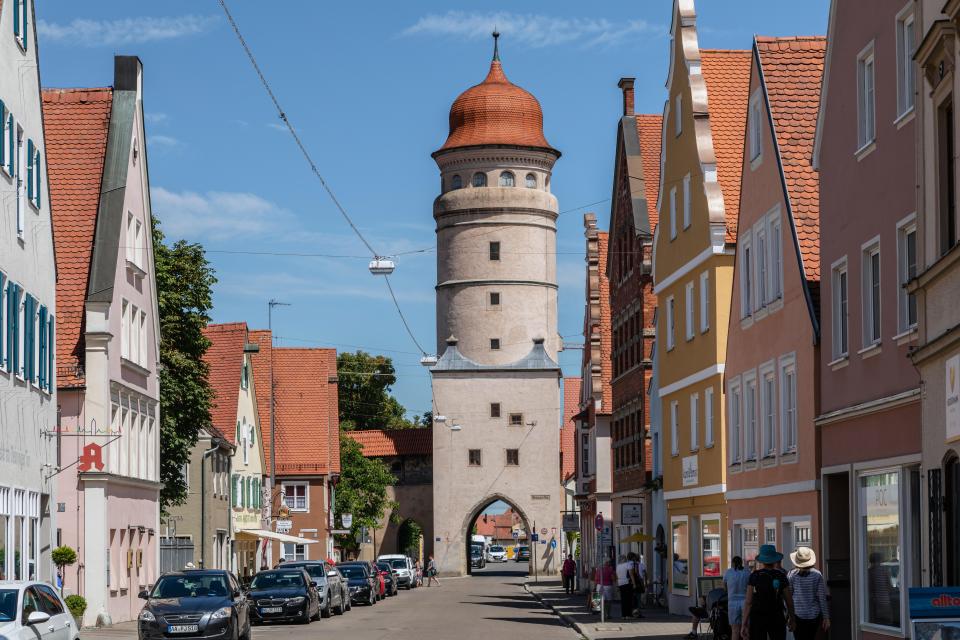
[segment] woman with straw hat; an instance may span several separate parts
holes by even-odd
[[[795,640],[815,640],[820,627],[825,632],[829,630],[830,624],[826,585],[821,572],[814,568],[817,559],[814,550],[805,546],[800,546],[789,555],[795,568],[788,574],[796,615],[796,627],[794,633]]]
[[[760,548],[755,560],[763,566],[755,571],[749,577],[743,611],[742,637],[753,640],[785,640],[787,627],[793,632],[794,626],[794,607],[786,574],[775,566],[784,558],[774,545],[764,544]],[[789,612],[785,621],[784,617],[784,607]]]

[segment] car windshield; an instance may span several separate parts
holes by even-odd
[[[489,548],[490,553],[491,552],[503,552],[504,550],[505,549],[501,546],[495,545]]]
[[[483,554],[479,548],[474,547],[471,551],[471,556],[478,557]]]
[[[326,575],[323,565],[318,563],[313,563],[301,565],[297,564],[291,565],[292,567],[303,568],[313,578],[326,579]]]
[[[399,569],[407,569],[406,560],[402,559],[392,559],[388,561],[390,565],[394,568]]]
[[[251,584],[251,589],[290,589],[304,586],[304,580],[302,574],[298,571],[291,571],[287,572],[265,572],[256,575]]]
[[[376,563],[376,565],[379,569],[384,570],[382,571],[390,572],[392,568],[390,564],[386,562],[380,562]]]
[[[0,622],[6,622],[14,620],[16,617],[18,594],[18,590],[14,589],[0,589]]]
[[[362,578],[366,577],[366,573],[362,567],[358,565],[339,565],[338,568],[342,574],[348,578]]]
[[[218,574],[209,574],[187,575],[168,575],[160,578],[154,588],[151,597],[164,599],[173,598],[198,597],[226,597],[229,593],[225,576]]]

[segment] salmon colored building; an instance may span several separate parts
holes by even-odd
[[[658,303],[656,376],[663,427],[663,488],[669,526],[667,536],[669,601],[670,611],[685,614],[701,593],[701,578],[717,578],[727,563],[727,547],[724,532],[728,530],[723,385],[740,192],[741,168],[751,61],[750,51],[699,49],[696,15],[692,0],[674,1],[671,34],[670,69],[667,80],[668,100],[664,109],[657,227],[654,240],[653,281]]]
[[[818,407],[819,351],[819,179],[811,164],[826,40],[822,37],[754,38],[746,138],[744,142],[736,257],[724,378],[726,401],[727,483],[731,552],[752,566],[760,544],[775,544],[784,552],[802,544],[819,549],[819,464],[818,433],[814,425]],[[789,555],[783,561],[789,569]]]

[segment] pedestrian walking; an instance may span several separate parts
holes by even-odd
[[[774,545],[766,544],[761,546],[756,559],[762,566],[749,576],[744,606],[741,637],[751,640],[785,640],[787,629],[794,630],[794,606],[786,574],[775,566],[784,558]],[[784,608],[788,614],[784,619]]]
[[[642,557],[633,552],[627,553],[627,558],[631,565],[630,575],[634,593],[634,598],[632,602],[633,609],[632,613],[633,617],[642,618],[646,617],[641,613],[642,603],[642,597],[646,590],[646,567]]]
[[[572,554],[568,554],[562,565],[561,571],[564,589],[566,594],[572,594],[574,590],[574,582],[576,570],[576,562],[572,559]]]
[[[605,619],[609,619],[614,593],[614,586],[616,579],[616,571],[612,559],[607,559],[601,568],[597,569],[597,589],[600,593],[602,597]]]
[[[805,546],[800,546],[789,555],[795,568],[788,573],[788,577],[795,610],[795,623],[794,640],[815,640],[820,629],[827,633],[830,627],[830,620],[826,585],[822,573],[814,567],[817,559],[814,550]]]
[[[439,581],[437,577],[437,570],[435,561],[433,556],[431,554],[428,559],[427,566],[427,573],[428,577],[427,586],[430,587],[435,582],[439,587],[440,585]]]
[[[625,619],[631,616],[634,602],[634,590],[631,572],[633,567],[632,562],[627,559],[625,555],[620,555],[616,567],[616,576],[620,599],[621,618]]]
[[[728,604],[728,620],[731,627],[731,637],[736,640],[740,637],[743,618],[743,611],[750,572],[745,568],[741,556],[734,556],[731,561],[731,566],[725,573],[723,578],[724,586],[727,592]]]

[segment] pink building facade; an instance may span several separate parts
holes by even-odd
[[[107,624],[135,619],[141,607],[137,593],[155,580],[158,563],[159,499],[159,396],[158,381],[159,335],[142,99],[142,67],[138,58],[117,56],[113,88],[45,90],[42,97],[48,133],[49,163],[58,274],[57,294],[65,312],[57,317],[59,374],[58,383],[61,414],[58,442],[62,470],[57,478],[58,543],[76,548],[79,560],[64,575],[65,592],[83,595],[88,603],[83,624]]]

